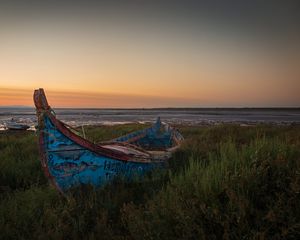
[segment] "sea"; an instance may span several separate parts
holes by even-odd
[[[176,125],[215,125],[225,123],[233,123],[246,126],[262,123],[266,123],[279,125],[300,124],[300,108],[271,108],[267,109],[241,108],[178,108],[156,109],[83,109],[59,108],[54,110],[58,119],[74,127],[90,125],[111,125],[131,123],[150,123],[155,121],[159,116],[163,122],[165,122]],[[6,123],[12,120],[21,123],[29,125],[32,131],[37,123],[36,113],[34,108],[14,107],[2,107],[0,110],[0,130],[4,130]]]

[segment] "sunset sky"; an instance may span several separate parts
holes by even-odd
[[[53,107],[213,107],[300,107],[300,48],[299,11],[291,1],[283,1],[279,4],[258,3],[266,1],[252,1],[242,4],[237,1],[219,1],[219,4],[207,4],[191,1],[164,1],[156,4],[151,1],[114,1],[95,3],[91,1],[71,1],[63,4],[59,1],[35,1],[21,5],[11,1],[0,4],[0,106],[11,106],[16,105],[33,106],[32,98],[33,90],[37,88],[44,88]]]

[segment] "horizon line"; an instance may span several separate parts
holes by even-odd
[[[235,107],[231,106],[225,107],[220,107],[216,106],[210,107],[202,107],[190,107],[186,106],[188,107],[52,107],[50,108],[57,109],[104,109],[111,110],[109,109],[117,110],[121,110],[134,109],[141,110],[162,109],[183,109],[181,110],[188,109],[299,109],[300,111],[300,106],[294,107],[296,106],[274,106],[266,107],[268,106],[258,107],[247,107],[249,106],[243,107]],[[1,106],[0,104],[0,108],[30,108],[35,109],[35,107],[34,106],[20,105],[7,105]]]

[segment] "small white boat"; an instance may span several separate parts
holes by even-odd
[[[25,124],[16,122],[13,118],[12,118],[10,122],[6,122],[5,124],[5,128],[9,130],[26,130],[30,128],[31,127]]]

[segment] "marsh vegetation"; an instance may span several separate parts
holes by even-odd
[[[42,171],[39,160],[36,134],[31,132],[19,133],[0,133],[0,239],[7,239],[300,239],[300,125],[282,126],[260,125],[249,127],[243,127],[236,125],[221,125],[206,127],[177,126],[186,139],[182,147],[173,156],[167,169],[153,172],[140,181],[125,182],[119,179],[101,189],[94,189],[90,186],[83,186],[73,190],[64,198],[49,184]],[[144,127],[144,125],[130,124],[110,127],[87,127],[85,133],[90,140],[96,142],[107,140]]]

